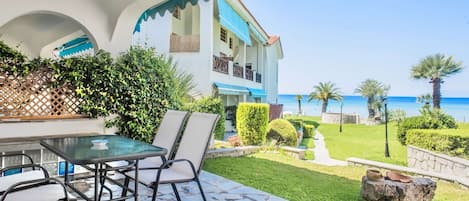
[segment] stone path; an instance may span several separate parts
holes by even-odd
[[[201,171],[200,178],[207,200],[214,201],[286,201],[286,200],[269,194],[265,192],[255,189],[227,179],[220,176],[203,171]],[[182,200],[193,201],[197,201],[202,200],[202,198],[195,182],[188,182],[190,183],[177,184],[178,191]],[[162,185],[159,187],[157,199],[159,201],[175,201],[176,199],[170,185]],[[152,190],[142,185],[139,185],[139,200],[143,201],[147,201],[151,200]],[[113,191],[113,196],[120,195],[122,189],[116,185],[107,184]],[[93,193],[93,183],[91,180],[87,180],[89,190],[86,194],[92,197]],[[109,194],[104,190],[103,200],[108,200]],[[131,181],[130,186],[134,185]]]
[[[315,132],[314,142],[315,146],[313,150],[315,155],[315,159],[313,160],[309,160],[309,162],[310,162],[322,165],[331,166],[347,166],[347,162],[343,161],[337,160],[330,158],[328,150],[327,150],[323,135],[318,131]]]

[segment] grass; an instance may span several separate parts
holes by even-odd
[[[299,160],[279,154],[260,153],[249,156],[234,158],[224,158],[208,159],[205,164],[204,169],[208,171],[235,181],[278,196],[293,201],[306,201],[325,200],[336,201],[360,200],[360,181],[365,172],[364,168],[355,166],[337,167],[322,166]],[[438,182],[436,195],[434,200],[439,201],[458,201],[469,200],[469,191],[452,184],[442,182]]]
[[[304,147],[308,150],[305,151],[305,159],[308,160],[314,160],[314,152],[311,150],[309,150],[314,148],[314,138],[304,138],[301,143],[300,146],[306,146]]]

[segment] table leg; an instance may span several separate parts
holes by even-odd
[[[138,166],[139,160],[136,160],[135,163],[135,181],[134,181],[135,183],[134,198],[135,201],[138,201],[138,183],[139,185],[138,174],[139,168]]]
[[[99,170],[100,166],[99,165],[101,164],[96,163],[95,165],[94,163],[95,169],[95,173],[94,171],[95,177],[95,182],[94,180],[95,187],[94,192],[95,190],[94,195],[94,201],[98,201],[99,197],[99,190],[98,192],[100,182],[99,181]]]
[[[65,161],[65,165],[64,180],[67,185],[69,183],[68,176],[68,168],[69,164],[68,161]]]

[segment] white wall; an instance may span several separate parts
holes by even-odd
[[[266,46],[265,51],[266,49],[264,64],[265,62],[263,77],[264,75],[263,82],[264,88],[267,94],[266,101],[269,103],[277,103],[278,89],[278,55],[277,50],[275,46]]]
[[[112,128],[107,130],[105,127],[105,121],[102,117],[98,119],[76,119],[56,120],[40,121],[26,122],[22,122],[0,123],[0,140],[11,138],[16,138],[39,137],[45,136],[64,135],[89,134],[93,133],[102,134],[113,134],[116,130]]]

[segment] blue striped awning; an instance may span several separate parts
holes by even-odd
[[[63,46],[58,47],[60,52],[59,51],[59,56],[62,57],[64,57],[75,54],[80,52],[87,51],[93,48],[93,45],[89,39],[85,34],[84,36],[82,36],[67,42],[62,45]]]
[[[248,25],[246,21],[242,19],[238,13],[224,0],[218,0],[218,5],[220,21],[220,24],[235,34],[243,41],[248,45],[251,46],[251,42]]]
[[[262,89],[248,88],[247,88],[250,94],[250,96],[255,97],[263,97],[267,96],[266,92]]]
[[[218,91],[219,94],[230,95],[236,95],[245,94],[249,93],[249,90],[245,87],[235,85],[231,85],[217,82],[214,82],[214,86],[217,87]]]
[[[249,24],[249,27],[252,32],[257,39],[262,43],[260,44],[266,44],[268,39],[264,37],[263,36],[252,24]]]
[[[136,24],[133,33],[138,32],[140,32],[140,26],[143,21],[147,21],[150,18],[155,20],[156,14],[159,14],[161,17],[164,16],[165,12],[168,11],[172,14],[177,7],[184,9],[189,1],[192,5],[196,5],[198,2],[198,0],[167,0],[166,2],[155,7],[151,8],[147,10],[141,15]],[[206,0],[204,1],[208,1],[210,0]]]

